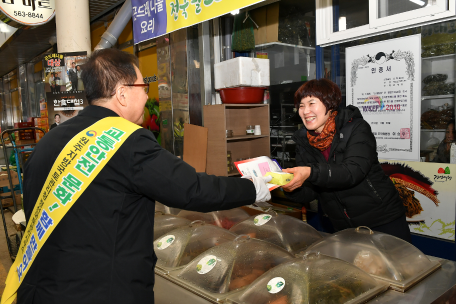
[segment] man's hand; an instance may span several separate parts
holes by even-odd
[[[305,181],[310,175],[311,171],[311,167],[293,167],[295,168],[283,169],[282,171],[287,173],[291,173],[295,176],[294,177],[288,184],[282,186],[283,190],[289,192],[290,192],[302,186],[302,185]]]
[[[272,180],[272,176],[261,177],[243,176],[242,178],[250,179],[253,183],[255,187],[256,193],[256,198],[255,202],[266,202],[272,199],[271,198],[271,197],[269,189],[267,185],[266,184],[270,181]]]

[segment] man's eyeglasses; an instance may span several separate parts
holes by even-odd
[[[124,84],[124,86],[142,87],[143,87],[144,90],[146,94],[149,92],[149,84]]]

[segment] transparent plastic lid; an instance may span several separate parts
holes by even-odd
[[[292,261],[284,263],[267,272],[250,285],[244,292],[233,299],[229,298],[228,303],[257,304],[262,304],[266,303],[275,304],[320,303],[330,303],[334,304],[351,303],[362,303],[382,292],[388,288],[388,284],[380,283],[363,271],[353,265],[341,260],[326,256],[317,254],[311,254],[301,258],[297,258]]]
[[[155,204],[155,209],[156,213],[158,211],[163,213],[164,214],[171,214],[176,215],[182,210],[178,208],[169,207],[161,203],[156,201]]]
[[[197,220],[201,220],[209,224],[215,225],[225,229],[229,229],[236,224],[245,220],[249,218],[250,215],[247,212],[240,208],[234,208],[236,209],[217,211],[206,213],[191,211],[183,210],[179,212],[178,216],[188,219],[192,221]]]
[[[190,225],[173,230],[155,240],[153,244],[156,255],[158,259],[157,263],[157,267],[173,268],[185,265],[191,261],[201,253],[213,247],[235,239],[236,235],[222,228],[199,221],[193,221]]]
[[[273,244],[259,240],[253,239],[246,235],[241,235],[234,240],[212,248],[197,257],[177,274],[179,278],[188,283],[207,292],[221,294],[237,290],[246,286],[270,269],[284,262],[292,260],[293,256],[283,249]]]
[[[313,243],[322,239],[322,236],[311,226],[305,222],[296,218],[290,216],[272,213],[266,213],[254,216],[232,227],[230,231],[239,235],[246,234],[253,238],[255,238],[270,242],[279,246],[294,254],[304,251],[307,247]]]
[[[415,247],[409,243],[391,235],[373,231],[366,227],[359,227],[341,231],[329,236],[320,242],[308,248],[306,253],[315,252],[341,259],[353,264],[363,270],[377,278],[386,281],[395,289],[403,291],[417,282],[424,277],[440,267],[439,261],[430,261],[428,257]]]
[[[158,237],[162,236],[172,230],[179,228],[179,227],[188,226],[191,222],[190,220],[173,215],[169,214],[162,214],[161,212],[157,212],[155,213],[154,222],[154,239],[155,241]]]

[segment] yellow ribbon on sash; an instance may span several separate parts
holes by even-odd
[[[79,133],[68,142],[55,161],[38,198],[28,223],[15,260],[7,276],[6,285],[0,304],[11,304],[16,297],[18,289],[38,253],[52,232],[64,216],[120,147],[132,133],[141,127],[121,117],[108,117],[97,122]]]

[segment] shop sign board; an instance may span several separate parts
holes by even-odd
[[[224,15],[238,9],[246,7],[265,0],[132,0],[132,9],[133,31],[134,44],[158,37],[168,33]]]
[[[403,202],[406,207],[406,219],[409,224],[410,231],[413,233],[453,241],[455,240],[456,170],[456,164],[417,162],[380,160],[381,165],[386,174],[396,183],[400,184]]]
[[[54,17],[55,13],[55,0],[0,0],[0,10],[7,16],[11,19],[21,24],[31,26],[40,25],[48,22]]]
[[[358,107],[365,120],[369,123],[377,141],[377,150],[379,158],[388,159],[419,161],[419,155],[421,96],[421,35],[410,36],[352,47],[346,49],[346,70],[348,75],[346,84],[347,104]]]

